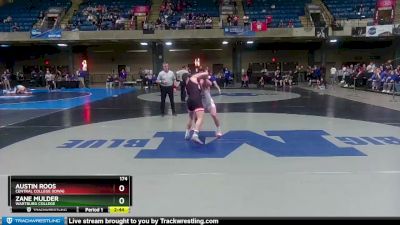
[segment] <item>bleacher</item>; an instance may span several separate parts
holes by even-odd
[[[28,0],[30,1],[22,0],[14,0],[14,2],[5,5],[0,8],[0,32],[11,32],[14,25],[16,22],[19,28],[18,31],[25,32],[30,31],[32,27],[38,20],[39,15],[41,11],[46,12],[49,7],[61,7],[67,9],[71,6],[71,0]],[[8,16],[11,16],[13,22],[7,23],[2,23]]]
[[[119,16],[121,16],[126,19],[129,20],[132,14],[132,10],[134,6],[151,6],[151,1],[147,0],[89,0],[80,5],[79,9],[76,15],[74,15],[72,19],[74,24],[78,24],[79,21],[81,21],[79,28],[80,31],[94,31],[98,28],[91,22],[87,20],[87,16],[83,15],[84,10],[89,6],[94,7],[101,5],[106,6],[108,10],[116,10],[120,12]],[[101,27],[105,30],[110,30],[114,28],[111,21],[102,21]],[[74,28],[78,26],[75,25]]]
[[[252,6],[247,6],[246,2],[243,3],[244,11],[245,15],[249,16],[250,21],[265,21],[267,16],[272,16],[272,22],[268,26],[274,28],[279,27],[279,23],[282,22],[286,28],[290,20],[292,21],[294,27],[302,27],[302,25],[299,17],[305,15],[305,5],[311,2],[311,0],[254,0]]]
[[[339,20],[348,19],[356,19],[373,18],[374,16],[375,9],[376,5],[376,0],[324,0],[324,2],[327,7],[334,17]],[[360,8],[361,4],[363,6],[364,10],[360,13]]]
[[[220,1],[215,2],[214,0],[188,0],[186,1],[188,6],[181,12],[180,13],[176,12],[175,15],[169,16],[168,19],[169,24],[173,25],[177,23],[181,18],[183,14],[189,14],[187,13],[198,14],[205,14],[211,17],[219,17],[220,13],[219,12],[219,7],[218,2]],[[178,2],[178,0],[172,0],[172,1],[176,6]],[[159,15],[162,16],[162,14]]]
[[[209,16],[214,17],[219,17],[219,7],[217,2],[216,4],[214,0],[188,0],[189,5],[184,11],[184,13],[206,14]]]

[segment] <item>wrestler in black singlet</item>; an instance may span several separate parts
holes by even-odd
[[[187,95],[188,95],[187,103],[187,107],[189,111],[198,111],[203,110],[204,112],[204,108],[202,104],[201,90],[198,84],[197,84],[192,81],[190,79],[186,86]]]

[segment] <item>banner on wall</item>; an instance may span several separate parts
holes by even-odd
[[[392,35],[393,25],[377,25],[375,26],[367,26],[366,29],[366,36],[369,37],[375,37],[390,36]]]
[[[137,6],[133,7],[133,11],[132,9],[134,15],[137,16],[144,16],[148,14],[150,10],[150,7],[148,6]]]
[[[239,26],[229,26],[224,28],[224,35],[229,36],[255,36],[255,32],[250,29],[249,27]]]
[[[377,3],[377,7],[378,9],[385,8],[390,8],[394,9],[396,5],[396,0],[378,0]]]
[[[251,30],[257,32],[263,31],[267,31],[268,28],[267,23],[268,22],[255,21],[251,23]]]
[[[31,39],[60,39],[62,36],[62,30],[60,29],[53,29],[45,31],[42,31],[38,29],[32,29],[31,32]]]

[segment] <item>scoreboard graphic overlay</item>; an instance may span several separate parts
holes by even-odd
[[[132,202],[132,176],[8,176],[8,191],[9,197],[8,204],[13,213],[68,213],[129,213]]]

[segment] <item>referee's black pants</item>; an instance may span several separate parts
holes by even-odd
[[[172,113],[174,114],[176,113],[175,108],[174,99],[173,86],[160,86],[161,94],[161,114],[165,114],[165,101],[167,94],[168,94],[171,105]]]

